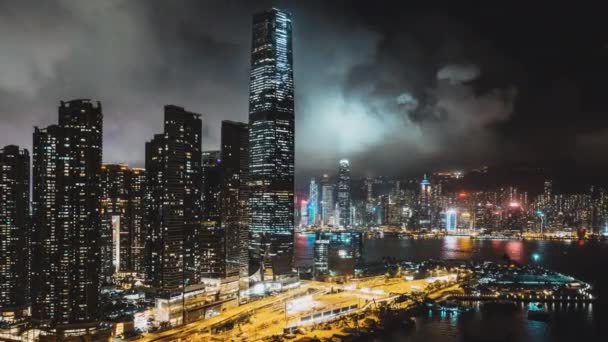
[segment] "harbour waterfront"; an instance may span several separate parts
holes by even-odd
[[[602,321],[606,322],[608,305],[606,298],[608,294],[608,242],[602,241],[484,240],[474,240],[467,237],[452,237],[421,239],[401,239],[396,236],[386,235],[382,238],[363,239],[363,256],[366,263],[380,262],[384,256],[406,261],[421,261],[431,259],[451,259],[501,262],[507,256],[512,260],[519,263],[538,263],[547,268],[570,275],[591,284],[596,290],[600,300],[592,304],[555,304],[547,307],[555,313],[551,322],[542,322],[526,319],[526,304],[520,304],[521,309],[511,313],[488,313],[478,310],[471,314],[456,316],[448,316],[430,313],[421,315],[416,318],[416,331],[410,332],[392,331],[376,340],[415,341],[569,341],[576,339],[591,341],[604,340],[605,336],[600,329]],[[313,259],[314,234],[297,234],[296,239],[296,266],[311,266]]]

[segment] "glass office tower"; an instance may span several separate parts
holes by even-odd
[[[339,163],[337,188],[338,220],[338,225],[341,227],[349,227],[351,224],[350,220],[351,202],[351,170],[349,161],[343,158]]]
[[[225,258],[226,275],[237,274],[241,277],[248,277],[248,247],[249,243],[248,234],[248,193],[246,185],[248,175],[249,141],[249,132],[248,125],[244,123],[224,120],[221,127],[221,165],[222,169],[221,210],[221,224],[225,234],[226,253]]]
[[[290,14],[273,8],[253,15],[253,26],[249,106],[249,189],[250,230],[252,237],[253,255],[260,259],[262,267],[267,275],[279,276],[291,273],[293,268],[294,210],[294,90],[292,52],[292,26]]]

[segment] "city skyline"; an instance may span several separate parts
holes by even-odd
[[[466,340],[478,336],[520,341],[564,335],[553,318],[594,339],[604,311],[608,282],[601,270],[608,258],[608,163],[604,157],[608,128],[600,78],[608,69],[608,46],[594,30],[586,35],[580,30],[597,28],[592,18],[571,33],[557,24],[567,9],[555,5],[540,23],[532,18],[537,8],[527,7],[515,29],[505,31],[503,16],[521,14],[516,5],[495,7],[355,1],[184,1],[183,7],[161,2],[114,0],[97,4],[54,0],[40,7],[25,2],[8,6],[9,16],[0,11],[0,28],[28,27],[0,62],[0,72],[9,72],[0,82],[0,110],[31,112],[0,116],[0,340],[17,341],[204,340],[287,340],[302,335],[317,341],[334,340],[338,333],[351,337],[412,336],[413,340],[445,340],[448,335]],[[497,309],[501,328],[481,331]],[[21,134],[23,122],[30,122],[26,143]],[[51,121],[39,109],[54,113]],[[584,9],[568,13],[584,16]],[[30,9],[28,20],[18,20]]]
[[[593,20],[580,20],[593,9],[572,9],[554,4],[541,28],[534,19],[541,10],[533,5],[520,13],[518,5],[505,5],[502,11],[491,11],[482,5],[477,15],[469,6],[401,5],[392,1],[383,6],[369,6],[369,11],[385,21],[364,17],[364,2],[351,2],[339,20],[332,16],[342,3],[294,2],[192,2],[179,6],[118,1],[98,6],[79,3],[48,3],[42,11],[31,10],[27,1],[6,12],[16,18],[27,15],[51,26],[58,21],[64,23],[43,33],[7,17],[5,33],[17,30],[30,33],[19,43],[3,35],[7,47],[32,58],[17,59],[8,53],[3,67],[6,75],[18,74],[0,84],[2,130],[0,145],[15,144],[31,149],[28,133],[33,123],[43,126],[52,123],[51,109],[60,99],[93,98],[103,102],[106,119],[104,162],[144,167],[144,149],[136,142],[162,129],[162,106],[173,102],[203,114],[203,150],[219,149],[221,120],[247,121],[248,35],[249,16],[255,11],[277,5],[298,17],[299,26],[294,31],[298,110],[297,123],[296,160],[319,159],[314,165],[298,163],[298,177],[331,169],[336,159],[349,158],[358,174],[377,174],[385,168],[396,174],[405,171],[419,172],[427,169],[464,168],[507,161],[578,161],[579,166],[606,166],[601,154],[605,121],[600,114],[606,111],[594,86],[605,76],[605,67],[598,62],[607,51]],[[432,93],[440,103],[451,104],[474,89],[471,114],[477,107],[489,112],[476,122],[466,113],[450,125],[434,124],[425,111],[411,113],[412,107],[432,107]],[[496,12],[523,16],[513,36],[506,36],[501,27],[504,21]],[[558,18],[565,13],[576,22],[572,34],[563,34]],[[349,127],[349,134],[340,131],[339,121],[357,115],[352,122],[366,125]],[[107,59],[104,47],[111,43],[124,47],[123,52]],[[171,13],[164,31],[159,33],[156,25],[163,13]],[[389,169],[387,156],[400,154],[401,150],[407,153]],[[551,63],[542,63],[545,51],[551,51]],[[205,16],[210,20],[192,20],[193,12]],[[114,34],[116,29],[127,29],[132,35]],[[386,129],[387,124],[400,129],[401,135]],[[47,38],[39,45],[33,35]],[[138,58],[142,52],[158,58]],[[394,79],[384,76],[393,67]],[[106,21],[116,22],[115,28],[104,25]],[[363,99],[367,102],[375,108],[360,106]],[[571,116],[584,119],[570,124]],[[584,32],[585,40],[572,38]],[[444,39],[436,31],[449,32]],[[139,67],[128,69],[137,59]],[[478,150],[483,145],[491,152]],[[79,18],[67,22],[65,17]],[[354,108],[341,110],[342,105]]]

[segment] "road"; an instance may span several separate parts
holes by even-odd
[[[302,281],[302,286],[277,295],[228,309],[217,316],[160,332],[146,334],[140,341],[187,341],[232,340],[257,340],[270,336],[283,334],[284,328],[292,326],[304,326],[300,321],[301,317],[309,316],[335,309],[356,305],[361,310],[385,301],[390,301],[402,294],[410,294],[417,291],[425,291],[430,283],[425,279],[407,281],[400,278],[387,279],[383,275],[343,285],[339,284],[311,281]],[[228,321],[236,319],[246,314],[249,319],[233,328],[222,333],[211,335],[211,328],[215,328]],[[312,291],[312,299],[304,301],[300,306],[286,313],[287,302],[308,292]]]
[[[311,284],[321,289],[317,291],[324,291],[326,286],[319,286],[320,282],[308,282],[297,288],[289,290],[276,296],[268,297],[228,309],[219,315],[207,319],[201,320],[160,332],[156,332],[147,334],[137,341],[167,341],[191,333],[206,329],[238,317],[244,314],[255,314],[259,310],[277,303],[284,303],[286,299],[301,295],[305,293],[311,288]]]

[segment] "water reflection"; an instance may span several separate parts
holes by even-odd
[[[306,266],[312,266],[313,260],[313,251],[314,247],[315,235],[313,234],[296,234],[295,243],[295,267]]]
[[[452,236],[447,237],[443,238],[443,247],[441,250],[441,259],[469,259],[473,250],[473,241],[469,238],[458,237]]]
[[[449,236],[443,239],[443,247],[441,251],[442,252],[441,257],[444,259],[451,259],[455,258],[457,245],[457,238],[455,237]]]
[[[509,257],[512,260],[518,263],[523,263],[525,258],[524,259],[524,255],[523,242],[519,240],[514,240],[512,241],[508,241],[506,244],[506,253]]]
[[[418,240],[406,239],[401,239],[395,236],[387,236],[383,238],[363,239],[363,257],[366,262],[379,262],[384,257],[391,257],[399,260],[414,261],[419,261],[431,259],[439,259],[484,260],[502,262],[505,254],[512,260],[521,263],[528,263],[533,261],[532,254],[539,254],[539,263],[554,268],[563,269],[565,273],[572,272],[576,276],[581,269],[577,264],[572,262],[572,258],[576,257],[588,266],[587,270],[593,270],[589,262],[597,265],[596,269],[603,268],[608,261],[608,242],[600,242],[580,244],[576,243],[571,244],[567,241],[493,240],[477,240],[466,237],[457,237],[453,236],[437,239],[422,239]],[[314,234],[296,234],[295,266],[312,266],[313,260]],[[606,254],[603,262],[594,255],[596,249]]]
[[[464,238],[460,238],[462,239],[458,239],[458,245],[461,251],[464,251],[465,253],[469,253],[472,251],[473,247],[473,241],[470,239]]]
[[[545,253],[547,246],[547,241],[542,240],[540,241],[536,241],[536,252],[541,254],[541,255]]]
[[[497,240],[491,240],[490,242],[493,249],[497,250],[502,249],[503,241]]]
[[[448,237],[441,239],[429,239],[413,240],[387,236],[382,239],[365,239],[363,245],[363,251],[366,262],[377,262],[387,255],[400,260],[415,261],[446,258],[481,260],[501,262],[505,253],[513,260],[522,263],[530,262],[534,253],[540,254],[539,263],[549,268],[594,284],[599,293],[600,298],[608,298],[608,275],[603,271],[608,263],[608,242],[589,242],[582,244],[559,241],[522,241],[474,240],[464,237]],[[593,341],[600,340],[600,325],[605,325],[608,308],[604,301],[591,305],[575,305],[561,304],[547,305],[548,309],[557,313],[555,320],[547,323],[528,320],[523,307],[518,313],[507,316],[487,315],[478,310],[470,315],[460,315],[456,318],[451,316],[442,318],[437,314],[417,318],[417,328],[412,334],[393,336],[395,341],[425,342],[430,341],[465,341],[469,338],[480,340],[499,340],[509,336],[511,341]],[[314,235],[298,234],[296,238],[296,266],[312,266],[314,242]]]

